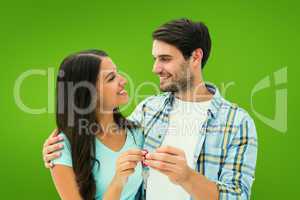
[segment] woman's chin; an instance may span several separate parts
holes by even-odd
[[[125,97],[120,98],[118,104],[118,106],[122,106],[128,104],[129,100],[129,97],[127,96],[123,96]]]

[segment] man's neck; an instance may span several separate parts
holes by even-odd
[[[196,102],[201,102],[211,100],[213,96],[214,95],[210,93],[206,87],[204,82],[200,81],[198,83],[194,83],[191,87],[184,91],[180,91],[175,93],[176,98],[177,98],[183,101]]]

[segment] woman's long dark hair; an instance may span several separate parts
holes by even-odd
[[[91,90],[86,87],[77,87],[75,86],[81,83],[88,83],[96,88],[98,75],[101,69],[101,62],[103,57],[107,57],[108,54],[100,50],[88,50],[71,55],[64,59],[60,66],[59,74],[57,78],[56,111],[56,121],[58,129],[64,133],[70,142],[73,168],[81,196],[85,200],[94,200],[95,198],[96,189],[95,180],[92,173],[92,169],[96,163],[100,165],[99,161],[95,157],[95,132],[89,128],[81,128],[80,122],[84,122],[86,127],[90,127],[98,124],[96,118],[96,107],[88,112],[80,112],[80,109],[84,110],[93,104],[98,97],[96,90]],[[131,128],[135,126],[132,123],[126,120],[116,108],[114,111],[114,120],[117,125],[122,128],[126,127]]]

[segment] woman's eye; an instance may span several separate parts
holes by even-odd
[[[110,81],[114,80],[116,76],[114,75],[112,75],[111,78],[110,77],[108,81]]]

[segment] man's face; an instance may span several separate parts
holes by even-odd
[[[189,60],[185,60],[181,52],[174,46],[164,42],[158,40],[154,40],[153,43],[152,54],[155,60],[153,68],[153,72],[159,76],[160,80],[160,87],[161,91],[168,92],[180,92],[188,90],[192,85],[194,78],[191,69],[190,65]]]

